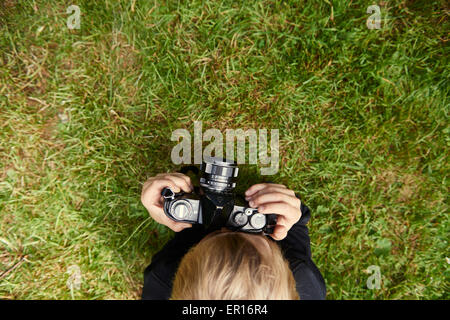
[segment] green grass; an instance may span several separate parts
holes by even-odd
[[[261,177],[257,166],[244,166],[239,191],[264,179],[280,182],[299,192],[304,202],[311,207],[313,215],[310,226],[313,256],[326,281],[329,299],[449,299],[449,278],[448,159],[450,139],[448,90],[449,86],[448,5],[445,1],[379,1],[383,21],[379,30],[369,30],[366,26],[368,1],[210,1],[23,1],[7,0],[0,7],[0,299],[130,299],[139,298],[145,265],[174,233],[152,221],[140,202],[140,189],[147,176],[178,169],[169,158],[175,143],[169,140],[173,129],[186,128],[193,134],[193,121],[202,121],[205,129],[280,129],[280,170],[277,176]],[[81,8],[81,30],[68,30],[66,8],[73,3]],[[381,289],[367,289],[369,265],[379,265],[382,277]],[[68,290],[69,266],[78,265],[83,276],[80,290]]]

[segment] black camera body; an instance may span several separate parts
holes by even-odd
[[[206,157],[200,168],[201,174],[199,181],[201,186],[195,188],[194,192],[190,193],[175,193],[169,188],[163,189],[162,194],[164,201],[164,211],[167,216],[173,220],[180,222],[185,222],[193,224],[203,224],[207,229],[214,230],[226,227],[234,231],[239,231],[251,233],[257,233],[272,234],[277,221],[277,214],[263,214],[252,208],[243,199],[241,205],[235,205],[238,199],[233,191],[236,185],[236,181],[238,174],[238,168],[236,162],[212,157]]]

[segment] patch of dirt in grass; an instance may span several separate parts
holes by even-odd
[[[140,64],[138,53],[140,52],[133,45],[129,43],[127,37],[123,34],[118,32],[113,34],[113,41],[112,45],[111,50],[116,53],[114,57],[115,57],[117,66],[122,70],[127,71],[135,71]]]
[[[26,83],[20,88],[29,95],[38,94],[44,94],[47,90],[50,74],[47,69],[46,64],[48,58],[49,52],[47,48],[31,45],[28,52],[20,52],[18,55],[18,59],[21,63],[21,67],[16,74],[17,77]]]
[[[16,8],[16,5],[17,1],[15,0],[2,0],[0,3],[0,26],[3,25],[5,21],[4,21],[8,16],[12,16],[13,13]]]
[[[57,134],[58,116],[49,111],[40,113],[38,112],[33,113],[32,109],[39,108],[43,105],[32,100],[26,100],[30,105],[22,105],[17,111],[8,111],[0,117],[0,121],[6,122],[8,127],[7,131],[2,135],[2,139],[8,142],[3,150],[0,150],[0,157],[4,163],[4,167],[0,171],[0,177],[5,180],[10,174],[13,187],[11,196],[13,197],[17,194],[29,194],[34,188],[39,188],[43,177],[51,170],[55,169],[55,162],[58,159],[46,160],[47,156],[53,153],[61,151],[65,146],[63,142],[58,139]],[[28,113],[17,117],[14,112],[21,113],[27,109]],[[23,202],[39,200],[31,197]]]
[[[375,179],[378,182],[377,189],[385,193],[385,194],[389,194],[395,197],[395,201],[399,203],[407,203],[419,195],[425,182],[425,178],[419,174],[406,173],[402,173],[400,169],[394,168],[396,169],[387,169],[377,174]]]

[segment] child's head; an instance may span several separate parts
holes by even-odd
[[[260,235],[256,235],[237,232],[215,232],[206,237],[190,250],[183,258],[175,276],[171,299],[222,299],[229,300],[248,299],[252,300],[277,299],[299,299],[293,275],[277,244]]]

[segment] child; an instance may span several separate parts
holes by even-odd
[[[276,227],[270,238],[260,234],[246,234],[242,232],[233,232],[225,229],[207,234],[204,226],[172,221],[164,214],[161,194],[162,188],[169,187],[175,192],[191,192],[193,188],[190,178],[180,173],[166,173],[150,178],[143,186],[141,200],[153,219],[177,232],[174,238],[167,243],[160,252],[154,255],[152,262],[145,270],[142,299],[258,299],[325,299],[326,291],[324,279],[311,259],[310,240],[306,225],[310,218],[310,210],[296,196],[294,192],[283,185],[267,183],[253,185],[245,193],[245,198],[251,207],[256,208],[262,213],[274,213],[279,215]]]

